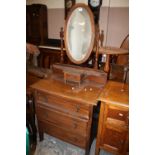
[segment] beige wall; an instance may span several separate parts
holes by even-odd
[[[64,27],[64,9],[60,9],[60,8],[58,9],[48,9],[48,37],[51,38],[56,39],[60,39],[59,35],[60,31],[60,28],[63,27]]]
[[[100,12],[100,29],[104,30],[105,35],[104,44],[106,45],[119,47],[122,41],[129,32],[129,13],[128,0],[103,0],[104,8],[102,5]],[[27,4],[38,3],[40,3],[39,2],[43,4],[43,2],[47,4],[48,6],[48,37],[50,38],[57,39],[61,38],[59,36],[60,28],[63,27],[64,27],[64,0],[27,0]],[[109,2],[111,3],[110,7],[107,7]],[[84,1],[86,0],[77,0],[79,2]]]
[[[129,32],[129,8],[121,7],[114,7],[110,8],[106,7],[101,7],[100,14],[100,29],[104,30],[105,37],[104,42],[104,44],[111,46],[115,46],[119,47],[122,41]],[[62,27],[64,27],[64,9],[48,9],[48,37],[51,38],[59,39],[59,34],[61,26]],[[109,11],[109,16],[107,16],[108,14]],[[108,29],[107,27],[108,25]]]
[[[118,47],[122,44],[121,43],[127,34],[129,34],[129,8],[127,7],[112,7],[110,8],[106,7],[102,7],[100,11],[100,20],[99,25],[100,23],[100,29],[104,30],[105,37],[104,41],[104,45],[114,46]]]
[[[49,7],[47,8],[64,8],[64,0],[26,0],[26,4],[38,3],[45,4]],[[102,4],[103,7],[108,7],[106,6],[115,7],[128,7],[129,5],[129,0],[101,0],[103,1]],[[88,0],[76,0],[76,3],[83,3],[88,4]]]

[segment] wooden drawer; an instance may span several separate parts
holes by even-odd
[[[87,105],[83,103],[75,101],[68,99],[58,96],[52,95],[50,93],[50,95],[40,92],[38,92],[37,95],[36,100],[38,101],[35,103],[39,104],[40,104],[40,103],[53,108],[58,110],[61,111],[65,112],[65,113],[77,115],[82,118],[88,119],[90,118],[89,113],[89,105]]]
[[[65,141],[77,146],[84,148],[86,147],[86,139],[85,137],[74,134],[71,133],[71,132],[56,126],[47,122],[43,121],[39,121],[38,124],[40,127],[41,128],[42,128],[44,132],[48,133],[48,134],[58,138]]]
[[[123,150],[123,148],[125,144],[126,136],[126,132],[119,132],[109,129],[105,128],[104,131],[105,133],[100,136],[102,136],[101,141],[102,147],[104,148],[108,151],[115,153],[122,152]]]
[[[85,136],[87,135],[87,131],[88,121],[84,119],[76,118],[70,115],[57,111],[54,111],[56,110],[50,108],[50,109],[44,106],[38,105],[36,108],[37,116],[39,120],[44,120],[48,121],[54,125],[59,126],[61,128],[65,128],[63,129],[68,130],[73,133],[80,135]]]
[[[116,119],[127,122],[128,118],[129,115],[128,110],[119,109],[119,108],[112,106],[108,106],[108,110],[107,117],[109,117],[115,119]]]

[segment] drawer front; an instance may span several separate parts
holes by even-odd
[[[71,133],[71,132],[61,128],[53,125],[53,124],[48,123],[44,121],[39,121],[38,123],[40,127],[41,128],[42,128],[44,132],[48,134],[58,138],[65,141],[77,146],[84,148],[86,147],[86,137],[81,136]]]
[[[71,100],[58,96],[53,95],[49,95],[41,92],[38,92],[36,98],[37,102],[35,103],[39,104],[40,103],[44,104],[48,104],[48,106],[50,106],[60,111],[61,111],[72,114],[73,113],[77,115],[82,118],[89,119],[90,115],[89,117],[89,105]]]
[[[125,121],[125,123],[128,119],[129,115],[128,110],[123,110],[116,107],[109,106],[107,116],[108,117],[115,119],[122,120],[120,121]]]
[[[54,125],[55,125],[70,131],[79,135],[86,136],[87,132],[88,121],[84,119],[82,119],[76,118],[64,113],[57,111],[56,111],[52,109],[46,108],[38,105],[36,108],[37,116],[39,120],[44,120],[48,121]]]
[[[104,134],[101,135],[102,139],[101,137],[101,143],[102,145],[105,149],[114,153],[121,153],[123,150],[125,144],[125,140],[127,135],[127,132],[119,132],[109,129],[105,128],[104,130]]]

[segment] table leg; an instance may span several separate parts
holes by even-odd
[[[108,53],[106,56],[106,62],[104,68],[104,72],[109,73],[110,69],[110,55]]]

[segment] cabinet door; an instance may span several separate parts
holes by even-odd
[[[40,30],[39,29],[40,23],[39,19],[40,21],[40,16],[39,18],[40,15],[38,11],[37,10],[33,10],[31,13],[31,24],[32,28],[31,26],[32,32],[32,36],[37,37],[41,36],[40,35]]]
[[[124,150],[124,146],[126,142],[126,138],[127,134],[126,132],[120,132],[106,128],[104,128],[102,132],[101,138],[102,136],[101,142],[102,146],[108,151],[115,153],[119,153],[121,154]]]
[[[37,45],[42,44],[44,43],[48,36],[47,27],[47,7],[45,5],[37,4],[33,4],[31,5],[27,5],[26,16],[26,32],[27,42],[29,42]]]
[[[40,41],[40,36],[41,38],[40,33],[40,8],[38,7],[32,7],[31,12],[31,16],[30,14],[31,18],[31,39],[34,41],[32,42],[36,42],[39,43]]]

